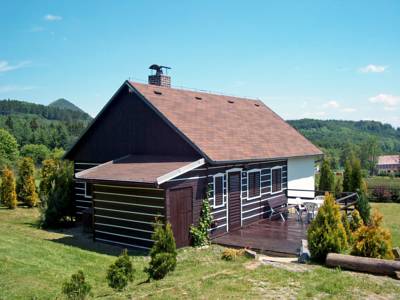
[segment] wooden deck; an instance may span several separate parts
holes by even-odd
[[[261,253],[278,256],[295,256],[299,254],[302,239],[306,239],[307,235],[307,224],[297,221],[295,214],[291,214],[288,219],[284,222],[281,220],[273,220],[265,219],[258,221],[238,230],[234,231],[213,239],[214,243],[230,247],[242,248],[246,247]]]

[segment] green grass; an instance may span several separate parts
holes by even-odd
[[[41,230],[36,227],[38,212],[33,209],[19,208],[13,211],[1,208],[0,216],[0,299],[59,299],[63,297],[60,292],[62,283],[78,270],[83,270],[89,283],[93,286],[93,298],[110,299],[151,298],[156,299],[186,299],[199,298],[203,299],[240,298],[295,298],[299,299],[312,298],[350,299],[388,297],[394,298],[400,294],[400,282],[393,279],[324,268],[320,266],[309,266],[308,272],[293,272],[262,265],[256,268],[247,268],[254,262],[244,258],[231,262],[227,262],[220,259],[222,248],[216,245],[205,249],[184,248],[179,250],[177,269],[161,281],[145,282],[147,278],[142,269],[148,264],[149,258],[139,253],[131,253],[137,273],[134,281],[124,292],[116,293],[108,287],[105,278],[107,268],[114,260],[120,249],[114,247],[92,242],[90,238],[81,234],[79,229],[72,229],[54,232]]]
[[[400,247],[400,204],[396,203],[371,203],[372,208],[376,208],[383,214],[384,218],[384,226],[391,230],[392,236],[393,246],[396,247]]]
[[[400,189],[400,178],[398,177],[389,177],[377,176],[373,176],[375,177],[365,178],[368,188],[381,187],[385,187],[393,189]]]

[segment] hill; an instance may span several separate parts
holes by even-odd
[[[351,149],[357,153],[361,157],[367,145],[371,145],[371,141],[376,144],[380,153],[400,153],[400,128],[395,128],[389,124],[385,124],[375,121],[354,121],[332,120],[301,119],[299,120],[292,120],[288,121],[291,125],[301,132],[307,138],[329,155],[334,157],[342,163],[344,157],[350,153],[346,153]]]
[[[84,113],[84,111],[74,104],[66,99],[62,98],[56,100],[48,105],[50,107],[55,107],[63,109],[67,109]]]
[[[50,149],[57,147],[65,149],[69,147],[78,137],[83,131],[92,119],[87,113],[78,108],[73,110],[68,108],[63,108],[52,105],[48,106],[17,100],[0,100],[0,127],[5,129],[15,136],[18,143],[21,147],[27,144],[42,144],[46,146]]]

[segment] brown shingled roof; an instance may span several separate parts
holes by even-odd
[[[141,95],[209,159],[215,162],[240,161],[270,159],[317,155],[323,154],[320,150],[269,108],[262,101],[177,89],[130,82],[128,83]]]
[[[140,183],[161,184],[160,179],[174,171],[174,176],[170,176],[167,178],[173,178],[188,171],[187,167],[197,162],[197,166],[204,162],[204,158],[202,161],[191,158],[164,156],[144,155],[131,155],[111,161],[89,169],[80,172],[75,175],[77,179],[103,181],[128,182]]]

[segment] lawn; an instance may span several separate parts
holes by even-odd
[[[356,299],[361,298],[396,298],[400,293],[400,282],[393,279],[324,268],[320,266],[307,266],[305,272],[289,271],[262,265],[252,269],[253,261],[244,258],[233,262],[227,262],[220,259],[222,248],[216,245],[202,250],[187,248],[179,250],[177,269],[161,281],[146,283],[146,275],[142,271],[148,262],[148,257],[139,253],[132,253],[137,274],[135,279],[124,292],[116,293],[107,287],[105,277],[106,269],[121,249],[99,243],[93,243],[89,237],[82,235],[78,229],[53,232],[41,230],[36,227],[38,212],[33,209],[19,208],[13,211],[0,208],[0,299],[60,299],[61,283],[80,268],[84,271],[87,279],[93,287],[93,298],[109,299],[151,298],[160,299],[180,299],[199,298],[203,299],[240,298],[295,298],[299,299],[314,298]],[[386,207],[381,211],[386,214]],[[397,242],[399,238],[397,230]]]

